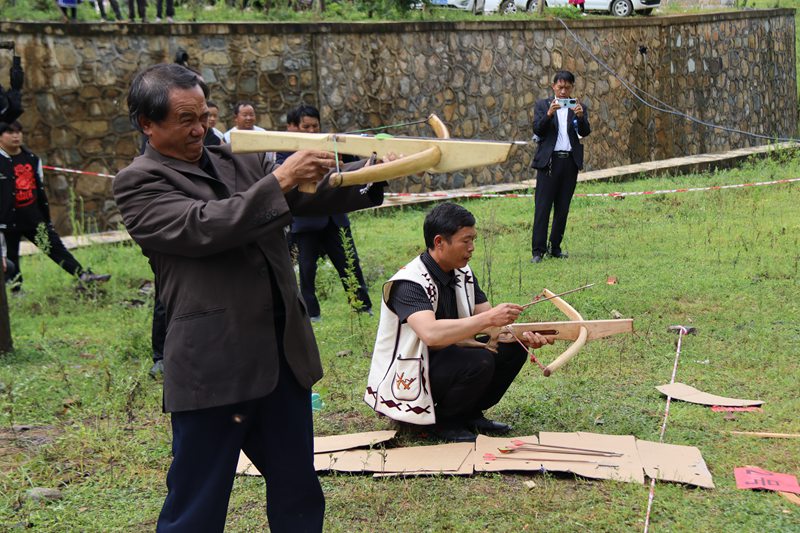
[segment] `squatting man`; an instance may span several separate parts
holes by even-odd
[[[400,422],[432,426],[433,435],[448,441],[469,442],[477,439],[473,431],[502,433],[511,430],[510,426],[486,418],[482,412],[499,402],[526,361],[527,349],[517,343],[500,344],[497,354],[484,348],[460,346],[460,342],[469,339],[491,327],[503,327],[516,321],[524,307],[510,302],[492,307],[468,264],[474,250],[474,242],[477,234],[475,217],[464,208],[452,203],[444,203],[435,207],[425,218],[423,230],[427,251],[415,258],[399,271],[384,285],[379,327],[373,354],[365,400],[374,410]],[[529,348],[538,348],[554,341],[537,333],[525,332],[520,340]]]

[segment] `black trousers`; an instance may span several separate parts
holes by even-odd
[[[123,20],[119,5],[117,0],[109,0],[109,4],[114,12],[116,19],[119,21]],[[97,0],[101,18],[105,19],[107,18],[105,8],[104,6],[105,2],[104,0]]]
[[[174,4],[174,0],[166,0],[166,16],[171,17],[175,15]],[[157,17],[160,18],[162,17],[162,7],[164,3],[164,0],[156,0]]]
[[[73,21],[75,21],[77,16],[77,9],[74,7],[69,8],[61,6],[59,6],[64,18],[68,18]]]
[[[532,254],[544,255],[547,251],[547,233],[551,211],[553,212],[553,220],[550,235],[550,253],[556,255],[561,252],[561,245],[566,227],[570,204],[577,182],[578,169],[572,157],[560,158],[554,156],[551,160],[551,169],[539,169],[537,175],[537,182],[535,192],[535,209],[532,236]]]
[[[299,253],[300,289],[310,317],[320,316],[320,306],[315,293],[315,283],[318,259],[326,254],[334,266],[346,290],[348,277],[345,244],[347,242],[352,253],[353,261],[353,273],[358,284],[355,295],[362,309],[371,309],[372,305],[370,300],[358,257],[349,227],[340,228],[330,220],[328,224],[323,230],[296,233],[292,233],[292,241],[297,245]],[[345,237],[344,242],[339,230],[343,230]]]
[[[46,225],[47,230],[48,246],[47,255],[51,259],[71,275],[76,276],[80,275],[83,271],[82,266],[66,248],[60,238],[51,224]],[[22,231],[7,229],[4,232],[7,244],[7,258],[13,262],[17,267],[18,276],[17,281],[22,282],[22,275],[21,264],[19,254],[19,247],[21,238],[24,237],[36,245],[37,232],[35,229]]]
[[[146,18],[146,10],[147,0],[128,0],[128,10],[129,18],[132,22],[136,17],[135,7],[138,8],[138,14],[143,22]]]
[[[266,509],[270,530],[274,532],[322,532],[325,505],[324,496],[314,468],[312,415],[310,392],[298,384],[287,364],[281,349],[280,377],[276,389],[266,397],[231,405],[171,414],[173,437],[173,460],[167,476],[168,493],[158,520],[157,532],[223,532],[240,449],[244,451],[266,480],[267,501]]]
[[[527,352],[518,343],[500,343],[497,355],[485,349],[460,347],[453,345],[440,350],[430,352],[429,368],[430,382],[438,422],[459,421],[475,417],[482,411],[491,407],[499,402],[527,360]]]

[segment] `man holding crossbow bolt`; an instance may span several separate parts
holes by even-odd
[[[408,263],[384,285],[380,319],[365,400],[376,411],[400,422],[431,426],[435,437],[454,442],[471,442],[477,438],[473,431],[503,433],[512,429],[506,424],[487,419],[482,412],[499,402],[524,364],[528,355],[527,348],[538,348],[554,341],[538,333],[524,332],[518,342],[498,344],[496,353],[484,347],[465,345],[461,342],[491,328],[502,327],[514,323],[524,307],[509,302],[492,307],[467,264],[473,252],[476,233],[474,216],[464,208],[452,203],[444,203],[435,207],[427,216],[424,223],[424,235],[427,251]]]

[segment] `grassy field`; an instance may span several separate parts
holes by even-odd
[[[630,198],[575,198],[565,243],[571,258],[529,264],[532,199],[492,199],[463,202],[478,218],[479,241],[472,265],[493,301],[525,302],[544,287],[561,291],[595,281],[597,287],[566,297],[588,319],[610,318],[614,312],[635,319],[636,334],[591,343],[571,362],[548,379],[532,364],[525,367],[505,398],[488,415],[512,423],[520,436],[541,431],[587,431],[657,440],[666,400],[653,387],[669,381],[675,354],[675,335],[665,330],[671,324],[695,325],[699,333],[686,339],[676,379],[719,395],[764,399],[763,413],[737,413],[733,418],[687,403],[673,402],[665,442],[698,446],[716,479],[715,491],[658,483],[652,519],[654,531],[800,531],[800,509],[775,494],[736,490],[732,468],[747,464],[800,475],[800,446],[797,440],[759,439],[730,435],[727,430],[800,433],[797,360],[800,341],[800,184]],[[114,273],[111,281],[93,293],[77,292],[71,279],[44,256],[25,257],[26,284],[22,295],[9,298],[16,351],[0,358],[0,531],[15,526],[42,531],[152,531],[165,493],[165,474],[171,459],[169,419],[160,412],[161,385],[147,376],[152,297],[140,289],[151,276],[145,260],[133,244],[78,249],[79,260],[99,271]],[[323,475],[328,506],[327,531],[639,531],[645,517],[647,486],[552,476],[511,474],[376,480],[364,475]],[[322,322],[315,325],[327,375],[315,388],[327,405],[314,416],[317,435],[389,428],[361,401],[377,319],[349,313],[333,269],[321,268]],[[351,220],[373,300],[378,301],[381,282],[421,250],[421,224],[426,208],[356,213]],[[578,192],[630,191],[762,181],[800,176],[800,157],[775,153],[771,159],[726,172],[620,183],[580,184]],[[264,530],[264,480],[248,478],[236,480],[229,510],[228,531]],[[24,497],[30,487],[59,488],[64,499],[42,503]],[[526,320],[558,319],[559,313],[544,303],[530,309]],[[565,347],[561,344],[540,351],[545,364]],[[414,436],[403,434],[397,444],[415,444]],[[537,483],[533,490],[522,483],[531,478]],[[612,275],[619,283],[605,284]]]

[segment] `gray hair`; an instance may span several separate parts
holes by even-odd
[[[180,65],[164,63],[151,66],[137,74],[132,83],[128,95],[129,119],[134,127],[141,132],[142,130],[139,119],[143,117],[157,123],[165,119],[169,112],[169,92],[174,89],[191,89],[199,85],[207,99],[209,95],[208,87],[199,75],[193,71]]]

